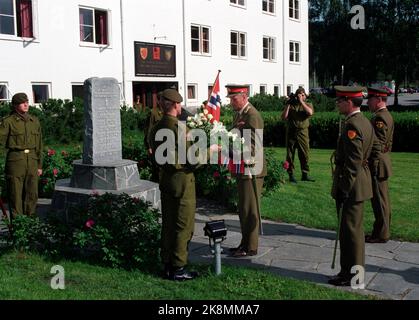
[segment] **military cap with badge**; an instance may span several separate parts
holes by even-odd
[[[179,103],[183,102],[183,98],[182,97],[177,90],[173,89],[165,89],[162,93],[162,97],[167,100],[177,103]]]
[[[249,93],[249,85],[245,85],[229,84],[230,85],[226,85],[227,93],[227,97],[231,97],[240,94],[244,94],[248,95]]]

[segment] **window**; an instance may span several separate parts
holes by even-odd
[[[191,49],[193,53],[208,54],[210,54],[210,29],[211,28],[197,25],[192,25],[191,28]]]
[[[11,35],[20,37],[33,38],[33,23],[32,4],[32,0],[0,0],[0,34]]]
[[[274,96],[279,97],[280,95],[280,86],[278,85],[274,85]]]
[[[0,82],[0,101],[8,101],[9,99],[9,94],[8,85],[9,84]]]
[[[259,90],[260,94],[266,94],[267,92],[267,85],[263,84],[259,86],[261,87],[260,88]]]
[[[293,86],[291,85],[287,85],[287,96],[288,96],[292,95],[290,94],[293,93]]]
[[[35,104],[43,103],[47,101],[50,97],[50,84],[46,83],[47,84],[33,83],[32,86],[33,96],[33,100]]]
[[[290,62],[294,62],[299,63],[300,61],[300,44],[299,42],[291,41],[290,44]]]
[[[276,43],[274,38],[268,37],[263,37],[263,58],[264,60],[275,61],[276,59]]]
[[[197,84],[188,84],[188,100],[197,100]]]
[[[230,0],[230,4],[236,5],[239,6],[245,7],[245,0]]]
[[[231,31],[231,56],[241,58],[246,57],[246,34],[244,33],[239,32],[235,31]]]
[[[300,10],[299,5],[300,7],[300,1],[298,0],[289,0],[289,17],[293,19],[299,20],[300,18]]]
[[[95,43],[101,45],[105,45],[109,44],[108,37],[108,15],[107,11],[85,8],[79,8],[80,40],[82,42],[86,42]]]
[[[262,0],[262,8],[263,12],[266,12],[274,14],[275,12],[275,0]]]
[[[75,97],[76,98],[84,99],[84,86],[81,84],[73,84],[72,87],[72,100],[74,101]]]

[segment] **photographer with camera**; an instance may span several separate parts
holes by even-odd
[[[308,181],[312,182],[316,181],[309,176],[309,118],[314,114],[314,110],[312,104],[306,102],[307,96],[304,88],[300,87],[296,92],[295,95],[291,94],[289,99],[286,104],[286,106],[281,116],[282,120],[287,120],[286,141],[287,154],[286,159],[289,163],[289,170],[288,168],[289,179],[291,183],[297,183],[294,174],[294,160],[296,148],[298,151],[298,156],[302,173],[302,181]]]

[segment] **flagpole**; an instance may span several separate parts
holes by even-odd
[[[215,80],[213,84],[211,92],[208,93],[207,105],[210,100],[211,96],[211,95],[215,86],[216,83],[219,77],[220,72],[221,74],[221,69],[220,71],[219,69]]]

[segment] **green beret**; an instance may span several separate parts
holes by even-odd
[[[24,93],[16,93],[12,98],[12,104],[13,106],[17,106],[22,103],[28,102],[29,100],[26,94]]]
[[[165,89],[162,94],[163,98],[164,98],[167,100],[174,102],[179,103],[183,102],[183,99],[181,95],[176,90],[172,89]]]

